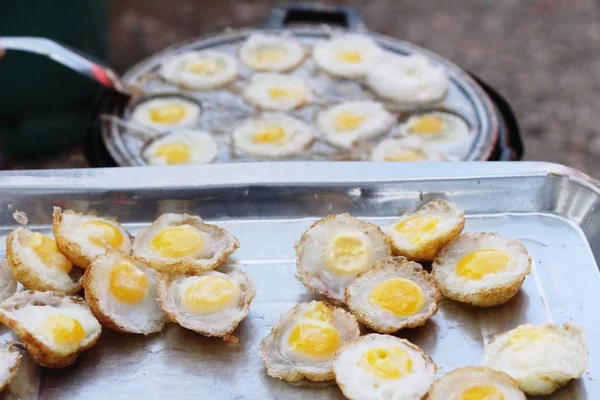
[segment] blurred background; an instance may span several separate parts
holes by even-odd
[[[362,14],[370,30],[413,42],[434,51],[481,77],[507,97],[516,111],[524,138],[527,160],[551,161],[569,165],[594,175],[600,165],[600,140],[597,118],[600,108],[600,54],[597,50],[600,42],[600,2],[593,0],[508,0],[498,1],[448,0],[438,1],[380,0],[330,1],[325,3],[353,7]],[[3,3],[0,18],[0,34],[53,34],[106,60],[120,72],[137,62],[171,44],[197,36],[235,28],[262,24],[271,8],[281,2],[266,0],[176,0],[157,2],[142,0],[65,0],[58,3],[43,0]],[[27,85],[35,86],[43,99],[45,94],[59,89],[61,81],[76,78],[64,76],[69,71],[63,71],[57,76],[40,75],[32,68],[25,73],[7,75],[21,64],[8,65],[11,57],[0,63],[0,86],[6,99],[6,88],[15,88],[14,76],[18,75]],[[9,165],[14,168],[59,167],[75,167],[86,165],[78,142],[62,138],[57,133],[55,140],[74,149],[60,151],[51,156],[29,157],[12,160]],[[74,94],[79,104],[84,104],[97,93],[82,82],[81,93]],[[11,104],[0,103],[0,132],[10,126],[11,121],[2,115]],[[27,13],[27,24],[16,26],[21,19],[14,17],[15,13]],[[47,104],[32,105],[48,109]],[[33,8],[31,3],[39,3],[39,7]]]

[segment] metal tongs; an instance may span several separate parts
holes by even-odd
[[[131,95],[114,70],[113,70],[104,63],[90,56],[61,43],[46,38],[34,37],[0,37],[0,49],[8,51],[20,51],[38,54],[49,58],[92,80],[109,89],[117,92],[127,97],[131,97]]]

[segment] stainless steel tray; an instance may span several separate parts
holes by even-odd
[[[466,231],[493,231],[521,240],[534,258],[534,268],[521,291],[509,304],[481,311],[444,300],[437,315],[423,327],[399,333],[427,351],[440,367],[438,377],[457,367],[481,363],[483,343],[494,334],[527,322],[532,323],[573,321],[587,328],[590,357],[587,372],[549,399],[600,399],[600,327],[597,310],[600,300],[600,278],[597,260],[600,254],[600,190],[595,181],[577,171],[557,165],[537,163],[282,163],[276,164],[252,163],[240,165],[217,165],[198,168],[153,168],[0,173],[0,230],[4,237],[15,227],[11,215],[15,209],[26,211],[34,228],[50,231],[52,205],[117,216],[133,234],[163,212],[185,212],[199,215],[226,228],[239,238],[242,245],[227,268],[242,268],[257,282],[257,293],[248,317],[236,331],[241,341],[237,345],[203,337],[172,324],[163,333],[147,337],[117,334],[105,328],[98,345],[86,352],[71,369],[58,371],[41,371],[39,378],[39,398],[44,399],[156,399],[160,398],[281,399],[344,398],[336,387],[322,389],[296,388],[267,376],[257,353],[258,344],[282,313],[297,303],[314,298],[295,278],[294,243],[313,221],[330,213],[348,212],[376,223],[385,223],[403,211],[411,209],[424,200],[441,197],[457,202],[468,212]]]

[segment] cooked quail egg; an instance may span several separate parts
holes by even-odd
[[[234,146],[237,152],[253,156],[273,158],[284,157],[300,154],[314,141],[314,136],[311,128],[300,120],[278,113],[265,113],[257,118],[250,118],[234,129],[232,135]]]
[[[244,91],[243,95],[248,102],[264,110],[288,111],[299,108],[310,102],[314,97],[312,89],[305,80],[299,77],[272,73],[266,74],[257,74],[252,77],[249,84]]]
[[[297,272],[296,277],[309,289],[325,296],[337,303],[344,303],[344,294],[346,286],[351,283],[358,274],[372,268],[378,260],[391,255],[391,248],[388,237],[375,225],[358,219],[348,214],[339,214],[326,217],[313,224],[302,236],[296,247]]]
[[[84,300],[77,296],[69,296],[51,291],[41,292],[27,290],[17,292],[11,297],[0,304],[0,321],[11,329],[20,337],[31,356],[37,363],[49,368],[62,368],[72,365],[80,354],[95,344],[101,333],[101,327]]]
[[[199,104],[180,97],[170,96],[168,97],[162,97],[146,100],[135,106],[131,115],[131,119],[135,122],[161,131],[165,131],[186,126],[192,125],[198,120],[201,110]]]
[[[269,335],[262,340],[260,346],[260,355],[265,364],[268,375],[290,382],[299,383],[321,382],[330,381],[334,378],[332,368],[332,360],[334,355],[343,344],[350,340],[357,338],[360,334],[359,327],[355,317],[343,309],[318,301],[307,303],[298,304],[282,316]]]
[[[352,101],[343,103],[329,108],[319,113],[317,120],[317,125],[327,141],[336,146],[347,148],[351,148],[355,141],[368,139],[379,136],[383,134],[390,129],[394,122],[394,117],[385,109],[381,103],[370,101]]]
[[[404,328],[411,328],[421,326],[432,316],[437,312],[441,294],[430,274],[425,271],[422,266],[403,257],[390,257],[379,260],[372,269],[358,275],[346,289],[346,304],[359,321],[375,331],[382,333],[392,333]]]
[[[381,97],[401,104],[422,104],[435,102],[444,98],[449,88],[450,80],[445,70],[441,67],[434,64],[424,56],[418,55],[403,56],[391,55],[368,71],[365,84]]]
[[[526,400],[525,396],[518,386],[518,383],[506,373],[485,367],[463,367],[452,371],[436,381],[433,386],[428,398],[430,400]]]
[[[10,268],[15,279],[29,289],[44,291],[52,290],[70,294],[78,292],[81,288],[81,280],[82,272],[77,268],[73,268],[73,264],[59,249],[56,242],[50,237],[38,232],[33,232],[25,227],[17,227],[6,239],[6,251],[7,263]]]
[[[109,249],[115,249],[127,254],[131,252],[132,244],[130,235],[116,220],[89,214],[80,213],[70,210],[62,211],[59,207],[54,207],[53,216],[53,229],[57,244],[61,252],[75,265],[81,268],[87,268],[96,256],[103,254]]]
[[[0,302],[12,296],[16,292],[17,288],[17,282],[7,262],[3,260],[0,260]]]
[[[374,147],[371,156],[371,161],[402,162],[431,161],[446,161],[444,154],[423,140],[417,137],[406,137],[401,139],[392,138],[384,139]]]
[[[445,112],[428,112],[410,117],[405,123],[400,126],[400,131],[405,135],[412,135],[417,136],[435,145],[443,145],[452,142],[454,143],[463,141],[471,136],[471,129],[465,120],[457,115]]]
[[[172,321],[186,328],[207,336],[225,337],[231,334],[242,320],[248,315],[250,305],[256,293],[255,283],[244,273],[240,271],[235,271],[224,273],[217,271],[208,271],[197,275],[163,275],[158,285],[159,295],[159,302],[162,308]]]
[[[204,223],[200,217],[186,214],[177,214],[167,213],[162,215],[149,226],[141,230],[139,234],[135,239],[133,245],[133,256],[160,272],[173,273],[189,273],[214,269],[224,262],[230,254],[234,252],[239,246],[237,239],[225,230],[215,225]]]
[[[22,357],[21,353],[16,349],[12,343],[5,343],[0,349],[0,392],[4,391],[8,386],[12,380],[17,374],[21,361]]]
[[[499,305],[509,300],[518,292],[531,268],[531,258],[523,245],[516,240],[505,238],[495,233],[464,233],[446,245],[437,256],[432,266],[432,274],[444,296],[456,301],[480,307],[487,307]]]
[[[562,325],[544,324],[540,326],[524,325],[503,333],[497,336],[485,346],[483,365],[505,372],[517,381],[522,391],[529,395],[549,395],[572,379],[579,379],[587,368],[588,351],[584,330],[581,327],[567,323]]]
[[[167,322],[167,317],[157,303],[157,272],[144,264],[129,257],[117,251],[109,250],[107,254],[98,256],[92,263],[86,271],[83,283],[85,291],[85,297],[93,313],[102,324],[116,331],[126,333],[136,333],[145,335],[161,331]]]
[[[212,50],[204,50],[183,53],[175,56],[165,61],[161,66],[159,73],[162,78],[169,82],[189,89],[206,90],[215,89],[223,86],[235,79],[238,71],[237,62],[235,58],[225,53]]]
[[[334,359],[333,366],[336,381],[345,396],[351,400],[378,400],[382,399],[399,400],[414,400],[423,399],[431,387],[435,379],[436,365],[426,353],[417,346],[406,340],[394,336],[377,334],[368,334],[346,344],[339,350]]]
[[[438,252],[449,242],[461,233],[465,225],[464,212],[455,204],[442,199],[436,199],[426,203],[414,211],[406,213],[383,229],[391,239],[394,253],[416,261],[433,261]]]
[[[144,159],[151,165],[169,165],[200,164],[211,163],[217,157],[218,151],[218,145],[208,132],[185,129],[168,134],[150,143],[143,152]]]
[[[292,70],[302,63],[306,55],[306,51],[300,42],[293,38],[269,34],[256,33],[250,36],[241,47],[240,53],[240,57],[242,61],[251,68],[258,71],[282,72]]]
[[[383,55],[384,51],[372,39],[365,35],[357,34],[344,34],[320,43],[315,46],[313,53],[313,57],[317,65],[328,73],[338,77],[354,79],[364,77],[369,70],[377,66]]]

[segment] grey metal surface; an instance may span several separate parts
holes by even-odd
[[[4,238],[14,226],[11,215],[15,208],[27,212],[33,226],[49,233],[52,205],[117,216],[133,234],[163,212],[185,212],[197,214],[229,230],[239,238],[242,246],[233,256],[227,268],[241,268],[257,282],[257,293],[248,317],[234,333],[240,337],[240,344],[226,344],[171,325],[163,333],[147,337],[118,334],[105,329],[97,346],[87,351],[73,367],[63,371],[42,371],[40,382],[40,399],[75,398],[99,399],[162,398],[274,399],[343,398],[337,388],[317,389],[293,387],[268,377],[257,354],[258,344],[281,314],[297,303],[314,298],[294,277],[294,243],[313,221],[330,213],[348,212],[381,224],[426,200],[441,197],[460,203],[467,213],[466,231],[493,231],[522,241],[534,259],[534,268],[519,294],[506,305],[482,311],[443,300],[439,313],[423,327],[398,333],[422,347],[439,365],[438,377],[456,367],[481,363],[483,343],[492,335],[524,323],[573,321],[587,329],[590,358],[586,374],[548,399],[596,399],[600,397],[600,331],[596,309],[600,303],[600,278],[597,259],[600,254],[600,190],[594,180],[572,169],[552,164],[530,163],[278,163],[251,163],[242,165],[226,164],[195,168],[184,167],[22,172],[0,173],[0,233]]]
[[[257,114],[256,108],[245,102],[240,93],[254,71],[239,62],[239,77],[237,81],[220,90],[202,91],[191,91],[182,89],[159,78],[156,73],[163,61],[182,52],[207,49],[215,49],[236,56],[243,41],[251,34],[266,30],[229,30],[223,33],[192,40],[174,45],[132,67],[122,78],[124,83],[145,94],[144,98],[167,94],[179,94],[193,99],[202,105],[203,111],[196,127],[210,132],[221,148],[215,163],[258,161],[262,160],[235,154],[231,146],[229,135],[231,127]],[[488,159],[497,139],[498,131],[498,115],[490,99],[482,89],[467,73],[451,62],[433,53],[408,42],[364,31],[388,51],[402,55],[421,54],[429,58],[446,70],[450,79],[450,87],[446,98],[434,104],[417,107],[388,106],[402,115],[402,119],[426,110],[444,110],[461,116],[470,125],[473,135],[466,140],[454,143],[455,150],[444,149],[445,154],[453,159],[475,161]],[[326,106],[349,100],[377,100],[375,94],[366,89],[361,82],[335,79],[318,69],[310,57],[290,74],[306,79],[314,89],[319,101],[288,113],[316,128],[314,122],[317,112]],[[103,139],[112,158],[121,166],[138,166],[147,164],[141,155],[143,147],[153,138],[152,134],[142,135],[112,120],[105,120],[102,125]],[[335,160],[360,159],[360,148],[351,152],[338,149],[318,137],[316,141],[302,154],[293,158],[301,160]],[[285,30],[285,35],[292,35],[310,48],[320,40],[326,39],[336,32],[334,28],[327,26],[316,26],[309,28],[290,28]],[[121,116],[117,108],[111,111],[126,123],[131,107]],[[398,132],[397,124],[384,136],[395,136]],[[378,142],[379,138],[368,141],[372,144]],[[280,33],[279,29],[270,32]]]

